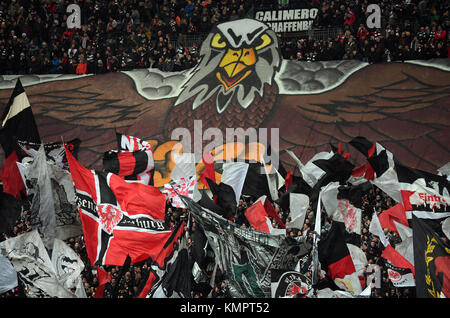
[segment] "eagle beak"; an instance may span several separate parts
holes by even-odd
[[[236,85],[240,82],[245,78],[250,75],[252,71],[249,67],[253,66],[256,62],[256,56],[255,52],[253,48],[246,48],[235,50],[229,48],[220,63],[218,68],[222,68],[223,72],[220,71],[215,74],[218,79],[224,86],[227,91],[231,88]]]

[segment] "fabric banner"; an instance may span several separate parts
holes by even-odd
[[[143,284],[139,288],[138,298],[163,298],[180,295],[185,298],[190,281],[190,268],[186,266],[187,262],[184,265],[185,268],[180,268],[180,264],[185,261],[185,244],[184,240],[185,232],[185,227],[183,222],[178,227],[172,231],[170,236],[163,243],[163,245],[155,257],[151,257],[148,261],[151,261],[150,270],[147,277],[143,277]],[[179,286],[174,285],[178,278],[180,282]]]
[[[308,8],[306,7],[300,8],[295,8],[291,9],[267,10],[261,10],[255,11],[254,16],[256,20],[263,22],[269,26],[275,33],[295,33],[309,30],[310,29],[318,13],[319,9],[314,7]]]
[[[47,163],[45,151],[43,146],[41,146],[33,161],[27,169],[26,178],[35,182],[37,192],[33,196],[31,212],[31,219],[35,220],[32,225],[40,231],[43,235],[43,240],[45,247],[50,251],[53,247],[53,242],[56,236],[56,218],[55,201],[54,201],[52,185],[50,177],[50,172]]]
[[[318,256],[322,268],[330,277],[334,281],[338,287],[355,295],[359,295],[362,290],[358,275],[348,247],[345,241],[345,225],[341,222],[333,221],[332,226],[327,236],[318,243]]]
[[[296,271],[290,271],[281,269],[271,270],[271,298],[305,298],[311,289],[312,288],[311,281],[307,276]]]
[[[183,179],[188,179],[193,176],[195,176],[194,194],[193,195],[194,201],[200,201],[201,195],[198,189],[197,180],[195,154],[193,153],[182,153],[180,154],[174,154],[174,159],[175,165],[171,172],[170,177],[172,181],[177,180]]]
[[[348,232],[353,232],[359,235],[361,234],[361,221],[362,217],[361,213],[362,213],[361,209],[357,208],[351,204],[348,200],[337,200],[338,204],[336,213],[339,213],[343,221]]]
[[[223,171],[221,179],[221,182],[228,185],[232,187],[235,193],[236,201],[238,205],[246,177],[249,164],[242,162],[227,162],[223,164]]]
[[[27,141],[18,140],[17,143],[19,147],[23,154],[29,157],[34,158],[37,154],[42,144],[48,161],[55,163],[58,167],[67,169],[68,167],[64,147],[62,142],[42,143],[35,143]],[[81,140],[77,138],[70,141],[65,142],[67,148],[73,155],[76,159],[78,152]]]
[[[55,272],[51,261],[37,230],[32,231],[9,239],[1,243],[1,248],[4,249],[4,255],[10,260],[20,279],[23,284],[27,297],[36,298],[48,298],[52,297],[65,298],[73,298],[76,296],[68,291],[59,281]]]
[[[210,245],[215,254],[216,262],[222,271],[228,274],[227,282],[231,296],[240,298],[245,297],[252,298],[271,297],[271,278],[270,273],[272,269],[288,269],[293,270],[299,259],[307,253],[311,245],[305,242],[299,243],[292,239],[281,235],[273,235],[241,227],[201,207],[190,199],[183,197],[197,224],[202,227]]]
[[[189,266],[189,259],[187,247],[186,237],[185,233],[182,232],[177,242],[177,246],[165,262],[166,269],[161,278],[161,282],[152,297],[155,298],[191,298],[191,270]]]
[[[377,236],[385,247],[390,244],[382,228],[380,223],[376,212],[375,211],[372,215],[372,220],[369,227],[369,232]]]
[[[129,182],[134,182],[136,181],[145,184],[152,184],[152,174],[154,167],[153,148],[152,150],[151,144],[147,142],[136,137],[120,133],[116,133],[117,140],[118,144],[118,148],[120,151],[131,152],[141,151],[145,153],[147,157],[147,165],[145,171],[132,175],[126,176],[125,179]]]
[[[19,157],[19,153],[16,151],[17,147],[16,140],[23,140],[36,143],[40,143],[40,137],[31,107],[25,91],[19,78],[17,79],[15,87],[9,100],[4,110],[1,118],[0,141],[6,157],[8,157],[12,152],[16,152]]]

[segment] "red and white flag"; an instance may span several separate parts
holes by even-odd
[[[129,183],[117,175],[111,173],[97,172],[84,167],[66,150],[66,155],[68,160],[70,172],[76,189],[76,199],[85,237],[87,253],[92,265],[98,266],[103,265],[122,265],[129,254],[133,264],[158,254],[167,238],[171,235],[171,231],[164,221],[166,200],[164,194],[158,189],[152,186],[139,183]]]

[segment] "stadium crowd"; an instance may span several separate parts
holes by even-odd
[[[81,7],[81,28],[68,30],[66,22],[68,15],[66,8],[70,2],[63,0],[32,1],[18,0],[0,0],[0,74],[68,74],[101,73],[142,68],[157,68],[163,71],[179,71],[193,67],[198,62],[200,42],[193,42],[188,39],[200,39],[217,23],[245,17],[251,17],[256,7],[274,9],[278,7],[278,1],[210,0],[129,0],[104,1],[98,0],[79,0],[75,2]],[[423,0],[378,0],[382,14],[383,27],[379,29],[368,29],[365,25],[368,1],[356,0],[290,1],[291,8],[300,5],[315,6],[320,10],[312,28],[325,30],[339,27],[338,36],[318,40],[310,36],[280,37],[280,45],[284,58],[306,61],[325,60],[357,59],[371,63],[445,57],[450,55],[448,42],[449,14],[449,2],[442,0],[427,1]],[[392,206],[393,200],[375,186],[363,196],[364,203],[361,236],[351,242],[364,251],[369,263],[384,265],[380,258],[382,247],[379,238],[371,234],[369,230],[373,208],[379,213]],[[151,265],[145,261],[131,266],[121,280],[117,281],[121,266],[106,266],[105,269],[113,279],[105,287],[104,297],[112,297],[112,291],[119,290],[115,297],[135,297]],[[87,297],[94,297],[98,284],[98,278],[88,259],[83,235],[66,240],[72,249],[78,253],[85,265],[82,275]],[[382,298],[402,298],[415,297],[415,288],[395,288],[388,277],[387,270],[383,265],[381,287],[373,290],[371,297]],[[26,207],[10,233],[4,233],[0,241],[32,230]],[[303,228],[288,230],[287,235],[292,237],[311,236],[314,225],[314,211],[309,207]],[[212,297],[229,297],[224,274],[217,270]],[[173,228],[180,222],[186,222],[188,214],[185,209],[167,208],[168,221]],[[242,198],[234,221],[245,227],[249,226],[242,214],[251,203]],[[19,287],[0,295],[0,298],[25,297],[24,291],[19,279]],[[208,297],[209,289],[193,282],[192,297]],[[301,263],[301,272],[311,277],[311,259],[309,255]],[[332,220],[322,211],[322,234],[326,235]],[[289,211],[276,207],[280,217],[285,224],[290,221]],[[393,247],[399,239],[398,234],[385,230]],[[195,225],[191,225],[189,246],[192,247]],[[278,223],[274,221],[273,226],[278,228]]]
[[[381,269],[381,286],[372,290],[371,298],[415,298],[415,287],[405,287],[399,288],[394,286],[389,278],[388,273],[381,255],[383,247],[378,236],[374,235],[369,231],[372,215],[375,209],[378,215],[393,205],[393,200],[377,187],[373,187],[364,193],[362,197],[363,206],[362,211],[361,235],[351,235],[347,232],[346,241],[361,248],[367,258],[368,264],[378,264]],[[111,277],[111,281],[106,284],[103,295],[104,298],[132,298],[136,297],[149,272],[151,263],[147,260],[139,263],[132,264],[119,280],[119,274],[122,266],[102,266]],[[82,235],[65,240],[67,244],[79,255],[85,266],[81,276],[87,298],[93,298],[99,285],[96,269],[90,265],[83,236]],[[230,298],[226,283],[226,277],[218,267],[216,272],[214,289],[210,287],[208,282],[196,282],[192,275],[191,279],[192,289],[191,298]],[[195,221],[188,222],[189,215],[188,210],[172,207],[169,201],[167,201],[166,210],[166,222],[174,229],[181,221],[188,225],[188,249],[191,263],[194,255],[192,249],[194,243]],[[310,205],[307,211],[304,223],[302,228],[287,229],[286,235],[291,237],[308,236],[312,238],[315,219],[315,213]],[[17,236],[34,229],[30,225],[29,214],[25,203],[23,212],[10,233],[3,233],[0,242],[9,238]],[[255,202],[247,197],[242,196],[236,213],[232,218],[234,222],[242,227],[251,227],[244,215],[244,211]],[[311,279],[312,273],[312,254],[308,253],[300,261],[300,272]],[[322,208],[321,227],[321,237],[325,237],[331,226],[332,219],[327,214]],[[0,294],[0,298],[26,297],[20,279],[18,287],[3,294]],[[275,204],[275,208],[284,224],[288,224],[290,220],[290,212]],[[393,247],[401,241],[397,233],[384,229],[387,238]],[[337,289],[333,282],[321,276],[322,283]],[[210,276],[214,268],[214,260],[206,269],[206,274]],[[369,273],[365,272],[362,281],[367,282]],[[273,228],[279,228],[278,223],[273,219]],[[285,188],[281,188],[279,195],[283,194]],[[213,255],[209,256],[213,259]]]
[[[139,0],[123,1],[80,0],[74,1],[81,7],[81,28],[68,29],[67,20],[70,15],[65,9],[73,1],[59,0],[0,0],[0,74],[68,74],[101,73],[143,68],[157,68],[163,71],[179,71],[193,67],[198,61],[201,41],[215,24],[240,18],[253,17],[255,10],[279,9],[279,1],[209,0]],[[372,63],[387,61],[402,61],[406,59],[429,59],[449,56],[448,36],[449,18],[449,2],[442,0],[385,0],[379,1],[382,17],[382,29],[368,29],[365,24],[368,15],[367,10],[368,1],[356,0],[326,0],[322,1],[292,0],[282,8],[318,7],[318,13],[312,29],[325,30],[337,30],[337,36],[329,36],[325,39],[302,35],[285,37],[289,34],[280,34],[280,45],[284,58],[309,61],[322,60],[357,59]]]

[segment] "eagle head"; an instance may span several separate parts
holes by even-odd
[[[253,102],[256,94],[262,96],[265,83],[271,85],[274,80],[274,76],[281,66],[282,58],[275,33],[264,23],[251,19],[242,19],[218,24],[207,37],[202,44],[200,51],[200,61],[193,70],[193,74],[184,86],[176,102],[175,106],[195,96],[191,109],[195,109],[215,95],[216,110],[220,115],[227,107],[235,94],[238,104],[245,109]]]
[[[188,75],[188,79],[181,88],[181,92],[166,118],[165,135],[170,137],[170,131],[177,127],[192,128],[193,119],[202,119],[207,126],[220,128],[231,127],[239,127],[250,118],[248,125],[257,128],[271,109],[278,91],[274,78],[281,67],[282,57],[276,35],[266,24],[252,19],[240,19],[216,25],[201,45],[199,62]]]

